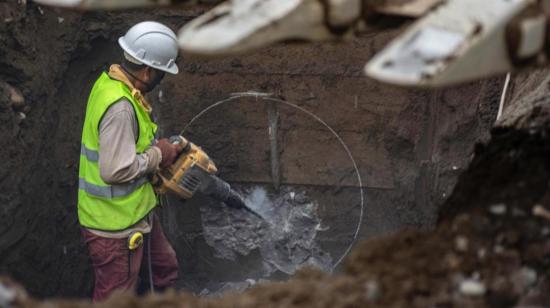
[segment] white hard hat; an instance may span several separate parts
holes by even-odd
[[[154,68],[163,71],[176,75],[179,71],[175,62],[178,54],[178,45],[176,35],[172,30],[160,23],[149,21],[145,21],[137,24],[129,29],[125,36],[120,37],[118,41],[125,53],[125,57],[132,62],[137,62]]]

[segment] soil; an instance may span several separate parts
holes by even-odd
[[[315,269],[299,270],[287,283],[261,283],[247,271],[265,261],[257,247],[244,254],[220,254],[220,246],[206,232],[223,221],[203,208],[209,202],[200,196],[183,203],[173,199],[162,211],[163,223],[181,262],[181,278],[178,287],[197,294],[206,288],[236,283],[222,290],[249,290],[207,300],[184,292],[144,298],[120,295],[105,305],[148,306],[154,305],[207,306],[313,306],[317,307],[392,306],[513,306],[542,291],[548,278],[548,222],[531,214],[536,203],[548,207],[549,161],[548,136],[549,132],[546,71],[516,77],[502,126],[489,132],[495,120],[502,83],[502,77],[433,92],[400,89],[381,85],[362,76],[362,68],[367,59],[399,32],[396,27],[338,44],[280,45],[248,55],[221,59],[203,59],[184,56],[178,61],[182,74],[169,77],[151,97],[165,137],[179,132],[198,112],[233,93],[251,90],[268,92],[315,113],[340,134],[356,159],[363,181],[362,187],[354,177],[352,165],[337,139],[315,120],[291,108],[280,107],[279,139],[282,186],[304,193],[316,206],[314,216],[330,227],[330,232],[319,232],[310,247],[335,260],[353,243],[360,210],[360,189],[365,192],[365,217],[360,223],[359,239],[369,239],[359,244],[333,276]],[[115,40],[134,23],[146,19],[158,20],[176,29],[206,9],[201,6],[178,10],[84,13],[61,11],[13,1],[0,3],[0,115],[3,124],[0,128],[0,205],[0,272],[22,283],[33,297],[89,297],[93,279],[76,217],[77,164],[85,100],[99,72],[122,57]],[[247,190],[257,186],[272,190],[266,107],[249,98],[220,107],[194,123],[185,135],[208,151],[218,164],[221,177]],[[465,296],[457,290],[467,285],[486,288],[485,294],[475,297]],[[53,302],[49,304],[86,306],[86,302]],[[31,299],[23,305],[38,305]]]

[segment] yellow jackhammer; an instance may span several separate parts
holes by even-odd
[[[252,210],[245,202],[240,194],[231,188],[229,184],[216,176],[217,169],[214,163],[204,151],[193,143],[181,136],[175,136],[169,139],[172,144],[176,144],[180,146],[182,150],[174,163],[170,166],[159,171],[154,177],[153,182],[155,189],[158,194],[164,194],[171,192],[183,199],[189,199],[198,191],[217,200],[224,202],[227,206],[238,209],[243,209],[253,214],[259,218],[262,218],[259,214]]]

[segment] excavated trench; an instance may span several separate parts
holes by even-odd
[[[215,295],[232,290],[243,290],[259,282],[286,280],[302,267],[311,266],[326,272],[343,270],[340,261],[356,241],[392,233],[404,227],[435,228],[440,207],[452,192],[458,178],[472,159],[475,142],[486,142],[496,117],[502,79],[486,80],[440,91],[419,91],[394,88],[378,84],[361,76],[363,64],[398,32],[396,27],[337,44],[285,45],[268,48],[249,55],[221,59],[179,58],[181,73],[177,76],[168,76],[159,89],[150,95],[164,137],[178,133],[189,123],[185,136],[203,147],[218,164],[221,177],[231,182],[266,219],[262,221],[246,213],[229,209],[203,196],[184,201],[169,197],[160,212],[165,230],[177,253],[181,268],[177,288],[203,295]],[[90,13],[83,14],[41,8],[31,3],[25,5],[14,2],[0,3],[0,80],[2,87],[0,142],[0,205],[0,272],[20,282],[36,297],[85,297],[90,295],[93,278],[76,219],[77,164],[80,146],[80,137],[86,99],[93,82],[100,72],[122,58],[115,40],[135,22],[148,19],[160,21],[175,29],[205,9]],[[278,100],[295,105],[266,103],[260,96],[241,95],[250,91],[269,94]],[[26,99],[17,105],[6,96],[13,87]],[[273,139],[277,143],[278,168],[273,169]],[[206,108],[222,101],[228,101],[217,106],[195,119]],[[270,126],[277,126],[277,134],[270,140]]]

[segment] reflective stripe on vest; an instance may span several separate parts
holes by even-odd
[[[100,186],[87,182],[83,178],[79,178],[79,189],[83,190],[87,193],[98,197],[109,198],[115,198],[128,196],[132,193],[142,185],[148,182],[148,180],[145,176],[126,184],[122,184],[107,186]]]
[[[99,154],[97,151],[89,149],[83,144],[81,144],[81,154],[85,156],[90,161],[94,162],[98,162],[99,160]]]

